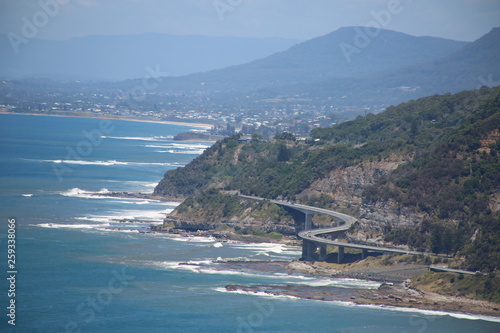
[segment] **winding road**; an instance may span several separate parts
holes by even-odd
[[[298,233],[298,236],[303,239],[303,259],[308,260],[313,260],[313,255],[317,250],[318,244],[320,247],[320,261],[326,257],[326,245],[331,245],[339,247],[338,262],[343,260],[344,248],[350,248],[362,251],[362,257],[364,258],[368,251],[387,253],[393,253],[419,255],[432,255],[429,253],[411,251],[399,248],[393,248],[378,246],[367,245],[337,241],[337,240],[320,237],[322,235],[329,235],[338,236],[348,230],[357,219],[349,215],[334,211],[301,204],[296,204],[279,200],[268,200],[271,202],[280,206],[299,211],[305,215],[304,229]],[[338,221],[339,225],[335,227],[312,229],[312,214],[322,214],[330,216]],[[264,198],[237,194],[241,198],[258,201],[267,200]]]

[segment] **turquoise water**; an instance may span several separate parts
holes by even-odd
[[[165,213],[174,208],[176,204],[142,199],[119,199],[104,196],[109,191],[150,192],[166,170],[184,166],[206,147],[206,143],[171,141],[172,135],[193,128],[185,126],[110,120],[10,115],[0,115],[0,251],[1,255],[0,332],[500,332],[500,323],[494,319],[436,312],[356,306],[349,303],[310,301],[291,298],[226,292],[224,288],[227,284],[295,284],[377,288],[377,284],[364,281],[306,277],[260,272],[219,270],[212,261],[232,259],[284,260],[295,259],[300,256],[300,248],[271,244],[221,243],[214,239],[197,237],[183,238],[173,235],[141,233],[148,225],[160,223]],[[15,297],[8,296],[7,249],[8,219],[16,220],[16,270]],[[7,308],[11,299],[15,299],[16,326],[8,325]],[[99,197],[89,195],[98,190],[104,195]]]

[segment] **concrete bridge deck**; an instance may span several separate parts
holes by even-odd
[[[371,251],[385,253],[393,253],[419,255],[419,254],[430,255],[429,253],[405,250],[406,249],[383,247],[342,242],[331,239],[320,237],[320,235],[339,235],[347,231],[357,219],[349,215],[338,212],[306,205],[299,204],[278,200],[268,200],[271,202],[289,209],[298,211],[304,214],[304,229],[298,233],[298,236],[303,239],[303,243],[302,260],[314,260],[314,255],[320,246],[320,260],[326,259],[326,246],[329,245],[337,246],[339,249],[337,262],[340,263],[344,257],[344,248],[349,248],[361,250],[363,259],[367,255],[367,251]],[[312,214],[322,214],[330,216],[334,218],[339,222],[339,226],[327,228],[312,229]],[[239,197],[246,199],[258,201],[267,200],[263,198],[238,194]]]

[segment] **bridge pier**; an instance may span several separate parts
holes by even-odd
[[[313,214],[312,214],[305,212],[304,211],[305,219],[305,223],[304,230],[308,230],[312,229],[312,220]]]
[[[325,244],[320,244],[319,257],[319,261],[326,261],[327,257],[327,245]]]
[[[344,246],[338,246],[338,253],[337,262],[339,265],[342,261],[344,257]]]
[[[398,253],[420,255],[429,255],[428,253],[375,246],[357,245],[333,240],[332,237],[337,237],[343,232],[347,231],[352,224],[356,222],[356,218],[344,214],[326,209],[276,200],[270,201],[285,208],[292,216],[295,222],[295,227],[299,234],[298,236],[303,239],[302,256],[302,260],[315,260],[316,256],[316,250],[320,245],[320,259],[326,258],[326,248],[322,245],[332,245],[338,247],[338,255],[337,262],[340,263],[344,260],[344,251],[346,246],[350,248],[361,250],[361,256],[364,260],[368,255],[368,251],[372,251],[378,253]],[[332,217],[339,221],[340,225],[335,227],[313,230],[312,218],[314,214],[324,214]],[[237,194],[240,198],[258,201],[264,200],[264,198],[254,197]],[[317,237],[322,234],[331,234],[330,238]]]
[[[364,259],[368,256],[368,251],[369,250],[363,249],[361,254],[361,258]]]
[[[314,261],[315,259],[315,255],[317,248],[316,244],[313,242],[307,240],[303,240],[302,249],[302,256],[301,260],[308,261]]]

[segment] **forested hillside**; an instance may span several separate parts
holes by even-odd
[[[334,208],[344,207],[362,220],[358,230],[381,234],[386,240],[399,244],[407,244],[417,249],[442,253],[456,253],[466,258],[464,266],[474,269],[495,270],[500,262],[500,227],[499,208],[500,166],[498,152],[500,148],[500,88],[483,88],[479,90],[423,98],[393,107],[378,115],[371,114],[330,128],[316,129],[311,132],[311,139],[306,142],[297,142],[293,136],[286,133],[278,136],[271,142],[254,141],[250,143],[238,142],[238,135],[219,141],[188,165],[168,172],[155,190],[155,194],[182,197],[203,195],[209,189],[238,190],[245,194],[274,198],[286,198]],[[339,201],[338,176],[340,172],[347,185],[342,187],[343,201]],[[378,170],[376,166],[390,160],[397,161],[392,167]],[[350,181],[361,174],[368,175],[361,181]],[[386,219],[377,222],[376,213],[385,215]],[[356,187],[350,192],[345,189],[355,183]]]

